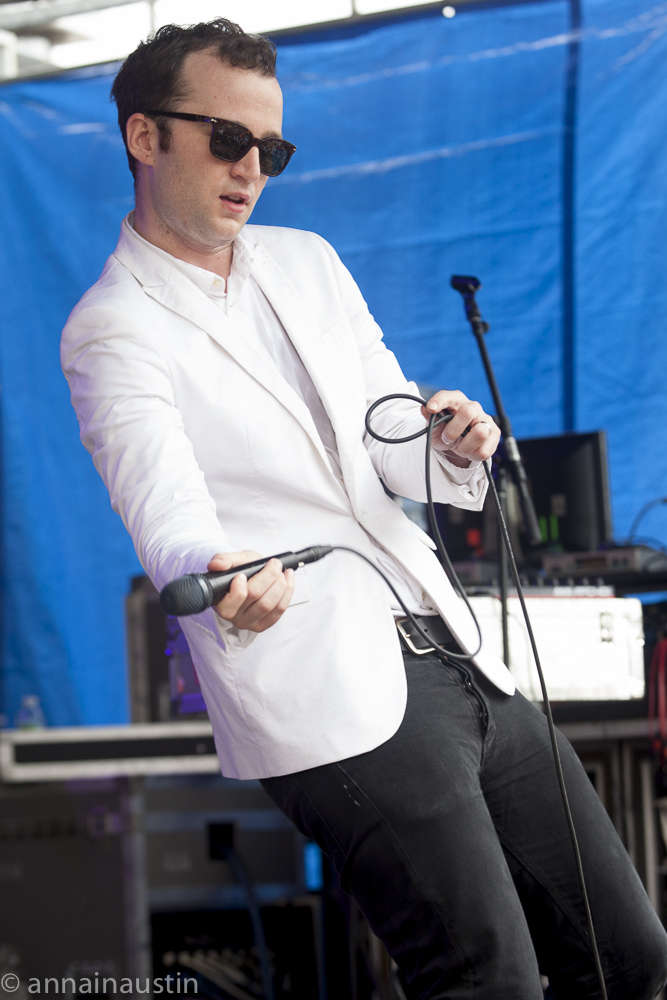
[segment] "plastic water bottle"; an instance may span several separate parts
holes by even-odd
[[[18,729],[39,729],[45,727],[45,717],[41,707],[39,697],[35,695],[26,695],[22,697],[21,706],[15,717],[15,724]]]

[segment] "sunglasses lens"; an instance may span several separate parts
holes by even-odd
[[[232,122],[222,122],[215,125],[210,139],[210,150],[217,158],[230,162],[236,162],[243,158],[252,146],[254,139],[252,132],[242,125]],[[285,169],[295,149],[288,143],[280,139],[265,139],[258,142],[260,167],[261,172],[270,176],[277,176]]]
[[[263,141],[260,147],[260,168],[261,172],[269,176],[277,176],[285,169],[292,155],[293,150],[282,140],[276,140],[268,139]]]
[[[210,148],[213,155],[220,159],[228,161],[238,161],[246,154],[252,143],[252,134],[246,127],[230,122],[225,122],[215,126],[211,136]]]

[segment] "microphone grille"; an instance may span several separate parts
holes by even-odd
[[[160,594],[160,603],[163,609],[167,614],[175,616],[185,616],[198,613],[207,609],[210,605],[197,575],[192,574],[178,578],[164,587]]]

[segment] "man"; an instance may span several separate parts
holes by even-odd
[[[136,206],[100,279],[74,310],[63,333],[62,359],[84,440],[134,541],[140,560],[158,588],[186,572],[229,569],[256,556],[319,544],[347,545],[381,567],[408,608],[445,636],[452,651],[476,651],[476,629],[434,557],[430,540],[408,520],[384,490],[423,500],[423,440],[390,446],[364,435],[364,413],[371,402],[388,393],[411,391],[351,277],[328,245],[314,234],[246,225],[269,174],[283,170],[294,148],[281,139],[282,102],[272,45],[221,19],[191,28],[165,27],[128,57],[113,86],[120,124],[136,186]],[[541,1000],[540,970],[549,976],[554,996],[572,1000],[599,994],[544,717],[518,694],[504,665],[487,648],[463,662],[402,651],[394,620],[403,610],[379,575],[351,554],[337,553],[294,574],[274,560],[250,581],[239,575],[216,609],[182,620],[208,706],[224,774],[257,779],[304,833],[319,842],[420,998]],[[651,998],[666,980],[666,939],[615,832],[570,747],[563,741],[565,771],[579,834],[610,999]],[[495,451],[499,435],[492,419],[460,392],[440,391],[424,407],[402,400],[383,405],[375,421],[379,434],[394,439],[421,429],[426,415],[448,407],[455,415],[434,442],[434,499],[478,510],[485,495],[483,461]]]

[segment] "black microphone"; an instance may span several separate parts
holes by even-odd
[[[176,579],[164,587],[160,594],[160,603],[166,614],[174,616],[185,616],[200,613],[217,603],[227,594],[234,578],[242,572],[248,579],[260,572],[273,557],[282,563],[283,569],[296,569],[306,564],[319,560],[334,550],[331,546],[314,546],[295,553],[291,551],[268,557],[234,567],[227,571],[198,574],[189,574]]]

